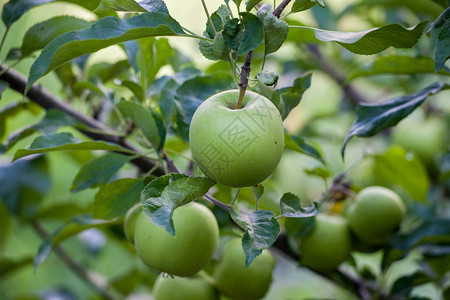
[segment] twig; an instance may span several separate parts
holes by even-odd
[[[118,144],[128,149],[138,153],[140,152],[135,146],[118,136],[106,134],[105,132],[112,132],[113,130],[99,121],[82,114],[75,110],[65,102],[39,86],[33,85],[26,96],[31,100],[47,110],[56,109],[61,111],[85,124],[87,127],[99,130],[105,133],[95,132],[91,132],[89,129],[85,130],[80,129],[80,131],[89,137],[95,140],[102,140]],[[18,92],[23,94],[27,80],[25,76],[12,69],[9,69],[0,75],[0,79],[9,83],[9,87]],[[138,157],[130,161],[134,164],[143,172],[147,172],[155,166],[155,162],[142,157]],[[164,175],[164,170],[160,167],[155,169],[153,174],[159,176]],[[0,72],[8,68],[5,64],[0,64]]]
[[[277,8],[273,11],[273,15],[277,17],[278,18],[280,18],[282,12],[290,2],[292,0],[284,0],[283,2],[279,4]]]
[[[104,277],[99,274],[93,272],[78,263],[72,259],[68,253],[60,246],[56,246],[54,249],[55,252],[64,263],[79,277],[99,294],[103,299],[112,300],[119,298],[114,296],[107,290],[107,281]],[[31,224],[34,229],[44,240],[48,238],[49,234],[40,223],[36,221],[32,221]]]

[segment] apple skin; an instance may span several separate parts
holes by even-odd
[[[173,219],[175,230],[175,236],[173,236],[163,228],[156,225],[150,222],[143,213],[140,214],[136,223],[135,236],[135,245],[137,254],[146,265],[156,270],[178,276],[184,277],[193,275],[205,267],[213,256],[218,244],[219,231],[217,222],[212,212],[204,206],[195,202],[176,208],[173,214]]]
[[[234,239],[227,244],[224,249],[220,260],[216,267],[214,274],[216,285],[220,293],[231,299],[241,299],[245,300],[256,299],[260,299],[266,294],[270,287],[273,269],[275,265],[275,261],[270,251],[264,250],[260,255],[255,258],[247,269],[245,265],[245,256],[240,239]]]
[[[360,191],[357,196],[355,203],[351,206],[347,215],[351,230],[359,240],[370,245],[382,245],[388,241],[399,226],[405,214],[406,209],[405,205],[398,194],[391,190],[380,186],[371,186]]]
[[[124,221],[124,232],[126,237],[128,241],[134,244],[134,233],[136,225],[137,220],[139,216],[142,212],[142,208],[139,202],[133,206],[133,207],[128,210],[125,216]]]
[[[198,275],[193,277],[164,277],[159,275],[153,288],[153,296],[154,300],[219,300],[220,298],[219,294],[213,285],[212,285]]]
[[[300,252],[301,256],[300,263],[305,266],[318,271],[326,273],[334,269],[349,257],[352,247],[350,229],[347,220],[343,217],[339,215],[324,214],[320,214],[315,217],[314,229],[309,234],[301,238],[300,245]]]
[[[202,171],[209,177],[217,182],[228,186],[237,187],[252,186],[261,182],[272,174],[280,161],[284,146],[284,130],[281,117],[275,105],[268,99],[254,92],[247,91],[243,100],[241,109],[229,108],[237,105],[240,90],[228,90],[214,95],[205,100],[198,108],[194,114],[190,126],[189,136],[192,154]]]

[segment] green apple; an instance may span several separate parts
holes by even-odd
[[[265,250],[257,257],[253,261],[247,269],[245,263],[245,255],[239,239],[234,239],[225,246],[221,257],[216,267],[214,274],[216,285],[221,294],[232,299],[244,299],[246,300],[262,298],[268,291],[271,283],[272,273],[275,265],[275,261],[272,255],[269,251]]]
[[[134,234],[136,223],[137,220],[142,211],[142,208],[139,202],[133,206],[133,207],[128,210],[125,216],[124,221],[124,232],[127,239],[129,241],[134,244]]]
[[[281,117],[275,105],[268,99],[254,92],[247,91],[243,100],[241,108],[236,109],[239,94],[239,90],[228,90],[214,95],[205,100],[198,108],[194,114],[191,122],[189,135],[192,154],[202,171],[209,177],[219,183],[234,187],[240,187],[256,185],[271,175],[279,163],[284,147],[284,130]]]
[[[324,214],[320,214],[315,217],[314,229],[308,234],[301,238],[300,244],[301,264],[315,270],[322,272],[328,272],[334,269],[345,260],[349,257],[352,247],[350,231],[347,220],[343,217],[339,215]]]
[[[424,120],[410,119],[412,120],[405,120],[392,129],[392,139],[393,143],[402,147],[407,150],[415,153],[427,164],[431,163],[437,154],[445,151],[446,147],[447,126],[444,120],[436,117],[430,117]]]
[[[219,294],[212,284],[208,283],[205,279],[197,275],[193,277],[165,277],[161,274],[157,279],[153,288],[153,296],[154,300],[219,300],[220,298]]]
[[[216,219],[210,210],[204,206],[195,202],[176,208],[173,214],[173,220],[175,231],[175,236],[172,235],[163,228],[150,222],[143,213],[140,214],[136,223],[135,235],[134,236],[137,254],[146,265],[156,270],[178,276],[191,276],[204,268],[213,256],[218,244],[219,231]]]
[[[386,243],[393,234],[398,228],[405,214],[406,208],[400,196],[390,189],[378,186],[372,186],[364,189],[358,193],[355,203],[351,206],[347,214],[349,223],[352,230],[358,239],[370,245],[380,245]]]

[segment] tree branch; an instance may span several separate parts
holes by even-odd
[[[110,300],[118,299],[118,297],[113,296],[107,289],[108,284],[106,279],[102,276],[87,269],[83,266],[79,264],[71,258],[69,254],[62,248],[62,247],[58,246],[54,248],[55,252],[64,263],[80,278],[99,294],[103,299]],[[36,221],[32,221],[31,225],[34,229],[44,240],[50,237],[48,233],[40,223]]]
[[[88,127],[105,132],[110,132],[113,130],[101,122],[84,115],[75,110],[68,104],[62,100],[56,97],[48,91],[37,85],[33,85],[26,96],[29,99],[47,110],[54,109],[59,110],[80,121]],[[14,70],[9,68],[5,65],[1,63],[0,68],[0,80],[8,82],[10,88],[18,92],[23,94],[27,80],[25,76]],[[95,140],[102,140],[118,144],[135,152],[140,152],[136,147],[121,137],[104,133],[98,133],[80,129],[80,131],[89,137]],[[156,165],[153,161],[140,157],[130,161],[135,165],[144,173],[152,169]],[[154,170],[153,174],[157,176],[164,175],[164,171],[160,166]]]

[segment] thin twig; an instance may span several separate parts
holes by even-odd
[[[73,260],[67,252],[60,246],[55,246],[54,251],[63,262],[80,278],[99,294],[104,299],[111,300],[118,299],[118,297],[113,296],[107,289],[108,286],[107,281],[104,277],[97,273],[95,273]],[[38,234],[45,240],[50,236],[43,226],[37,221],[32,221],[31,225]]]
[[[138,149],[120,136],[110,135],[106,133],[114,131],[104,124],[94,119],[82,114],[75,110],[68,104],[55,96],[48,91],[36,85],[33,85],[26,96],[31,100],[47,110],[53,109],[57,109],[78,120],[88,127],[96,130],[100,130],[100,132],[90,132],[90,129],[84,130],[80,129],[85,135],[95,140],[102,140],[118,144],[136,153],[141,153]],[[27,81],[26,77],[13,69],[9,69],[0,76],[0,80],[8,82],[10,88],[18,92],[23,94]],[[156,163],[143,157],[138,157],[130,161],[137,166],[143,173],[147,172],[155,166]],[[155,170],[153,174],[157,176],[164,175],[164,170],[160,167]],[[8,68],[5,64],[0,64],[0,72]]]

